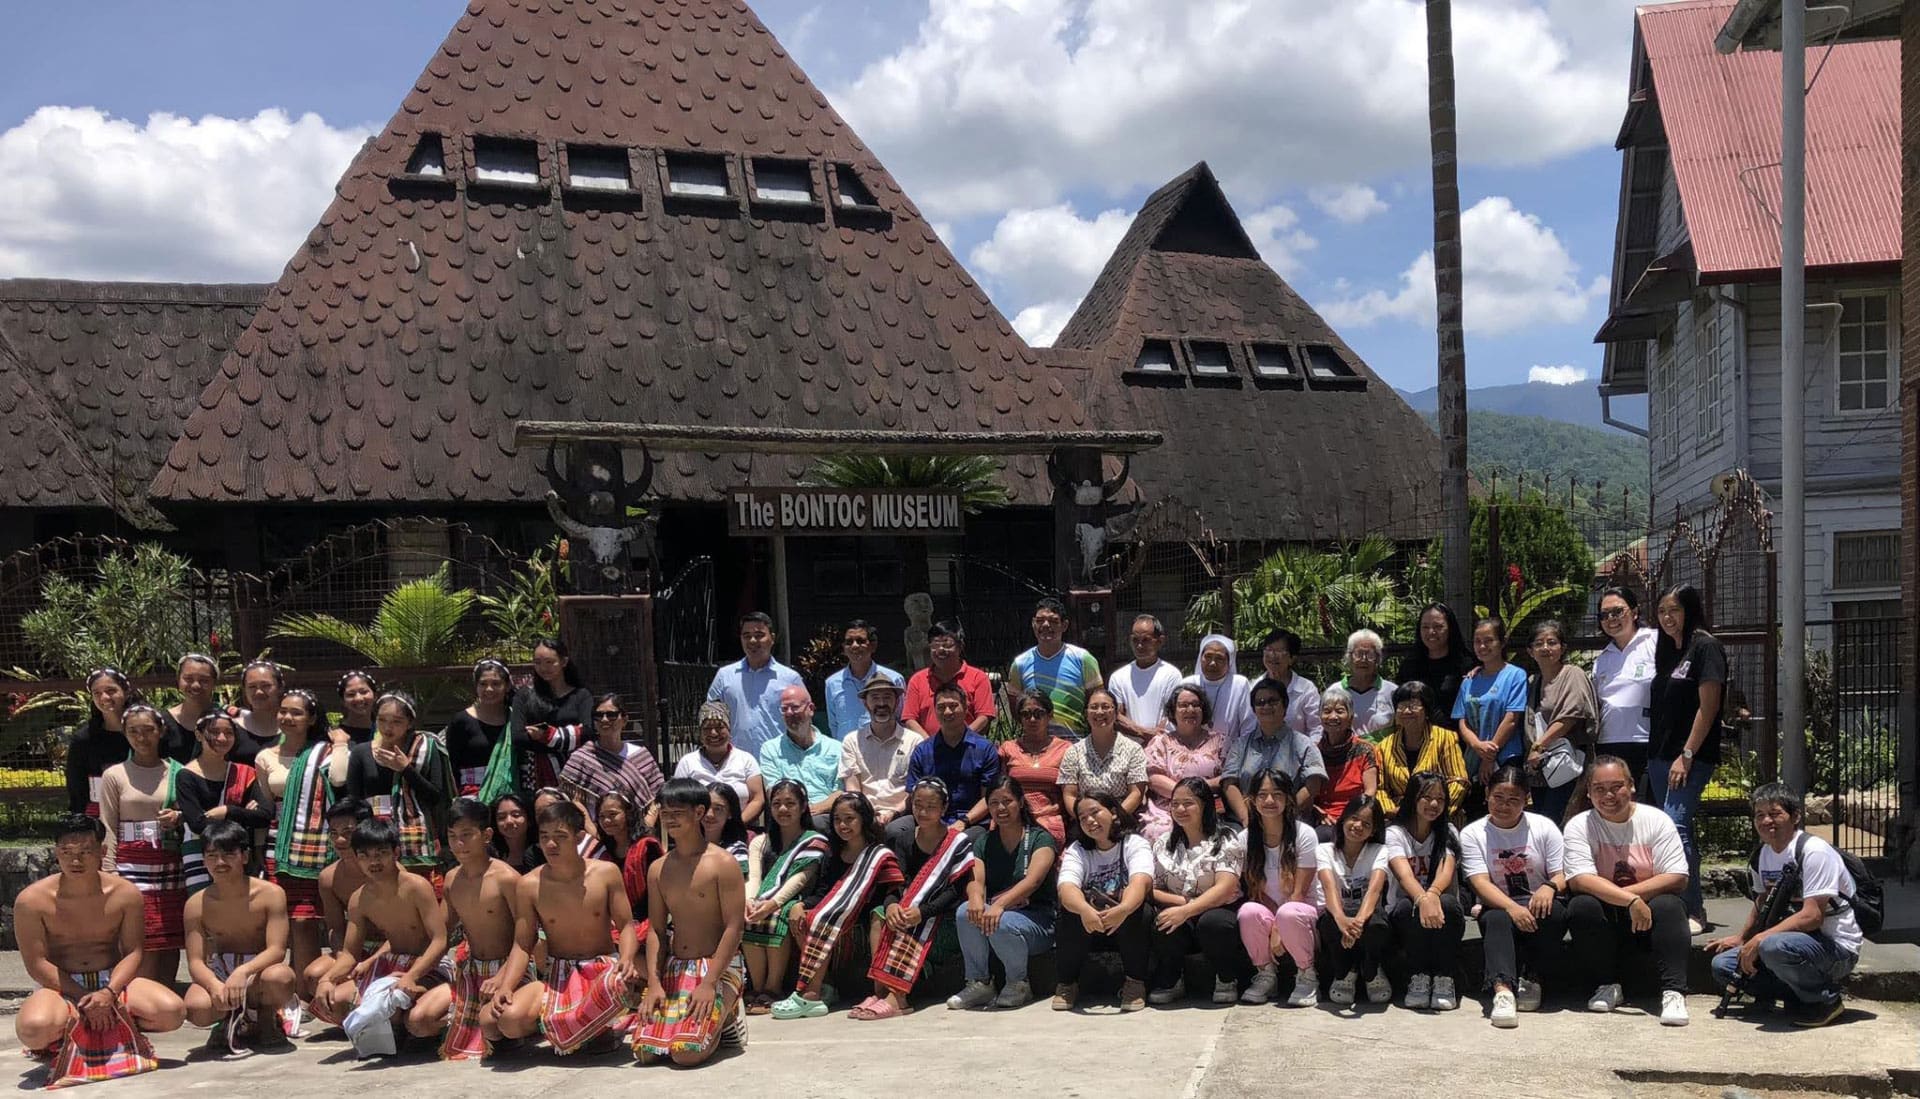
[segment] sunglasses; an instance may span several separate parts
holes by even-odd
[[[618,719],[622,716],[618,711],[612,712],[595,712],[594,717],[595,722],[610,722]]]
[[[1047,718],[1049,716],[1045,711],[1037,710],[1024,710],[1020,712],[1019,717],[1024,720],[1039,720]]]

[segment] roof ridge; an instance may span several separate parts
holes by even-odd
[[[236,305],[259,304],[272,287],[266,283],[190,283],[90,280],[27,277],[0,280],[0,301],[39,301],[55,304],[143,304]]]

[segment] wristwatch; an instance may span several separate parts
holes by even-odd
[[[1695,751],[1690,748],[1683,748],[1681,758],[1689,763],[1693,761],[1695,757]]]

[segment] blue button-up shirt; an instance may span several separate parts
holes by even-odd
[[[969,731],[958,746],[949,746],[941,734],[935,733],[916,746],[910,758],[907,786],[911,806],[911,791],[926,778],[939,778],[948,787],[949,803],[942,820],[951,823],[965,816],[981,799],[986,788],[997,781],[1001,773],[1001,759],[995,746],[984,737]]]
[[[904,679],[899,673],[876,662],[870,665],[866,678],[856,678],[849,667],[844,667],[828,677],[825,683],[825,707],[831,734],[838,739],[867,724],[869,717],[859,694],[860,690],[876,676],[883,676],[904,693]]]
[[[805,686],[797,671],[771,658],[764,667],[753,670],[744,659],[718,669],[707,693],[707,701],[722,701],[730,711],[733,744],[757,759],[761,747],[769,741],[784,735],[784,723],[780,710],[780,693],[789,686]]]

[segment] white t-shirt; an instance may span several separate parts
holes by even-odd
[[[1647,744],[1650,738],[1649,712],[1655,670],[1656,630],[1643,627],[1637,631],[1624,650],[1611,641],[1596,657],[1592,679],[1601,710],[1598,743],[1602,745],[1618,743]]]
[[[1501,829],[1488,817],[1472,822],[1461,832],[1462,876],[1467,879],[1484,874],[1510,897],[1523,904],[1555,874],[1565,870],[1563,838],[1558,828],[1546,817],[1528,811],[1513,829]]]
[[[1416,841],[1406,829],[1395,824],[1389,826],[1385,846],[1385,856],[1388,862],[1397,857],[1408,859],[1416,879],[1422,882],[1429,882],[1437,872],[1434,862],[1436,855],[1436,844],[1442,832],[1436,827],[1423,842]],[[1388,867],[1389,904],[1397,902],[1404,894],[1397,878]],[[1456,835],[1451,825],[1445,825],[1446,829]],[[1454,879],[1458,881],[1458,871]]]
[[[1364,845],[1358,859],[1349,865],[1342,847],[1329,842],[1318,844],[1316,852],[1316,863],[1319,868],[1331,870],[1336,880],[1341,883],[1343,914],[1356,916],[1375,873],[1388,873],[1386,850],[1383,844],[1370,841]],[[1316,907],[1325,909],[1330,907],[1320,875],[1316,873],[1312,899]]]
[[[1174,665],[1158,659],[1152,666],[1143,669],[1134,661],[1112,671],[1107,681],[1108,686],[1131,721],[1147,729],[1161,729],[1165,727],[1164,710],[1167,699],[1184,676]]]
[[[1661,809],[1636,803],[1629,820],[1618,824],[1606,820],[1594,809],[1580,814],[1570,821],[1564,835],[1565,870],[1570,880],[1584,874],[1595,874],[1622,886],[1640,883],[1658,875],[1670,873],[1687,874],[1688,868],[1684,849],[1672,820]]]
[[[1349,692],[1353,733],[1369,739],[1369,734],[1388,729],[1393,725],[1395,712],[1391,697],[1398,685],[1384,677],[1378,677],[1374,688],[1364,691],[1357,690],[1342,680],[1341,685]]]
[[[1834,899],[1852,898],[1857,884],[1846,869],[1840,854],[1825,840],[1809,835],[1805,841],[1800,893],[1796,903],[1810,897]],[[1820,932],[1841,949],[1858,955],[1864,938],[1850,905],[1831,904],[1821,924]],[[1775,852],[1769,845],[1761,844],[1758,862],[1759,875],[1752,883],[1754,895],[1759,896],[1778,879],[1784,867],[1791,863],[1800,833],[1796,832],[1783,852]]]
[[[1320,891],[1316,871],[1320,865],[1319,850],[1316,833],[1312,827],[1296,819],[1293,846],[1298,873],[1303,873],[1313,880],[1313,895],[1317,904]],[[1290,893],[1283,894],[1282,849],[1278,846],[1264,847],[1260,855],[1263,859],[1262,882],[1268,903],[1278,905],[1291,899]],[[1250,861],[1255,855],[1249,850],[1244,856]],[[1251,840],[1242,840],[1243,846]]]
[[[692,778],[707,783],[724,782],[733,788],[744,805],[749,796],[747,781],[762,774],[758,763],[752,755],[734,746],[725,762],[716,767],[697,747],[682,756],[675,767],[673,778]]]
[[[1153,854],[1146,838],[1136,833],[1128,835],[1122,842],[1104,851],[1091,849],[1077,841],[1068,844],[1062,861],[1058,879],[1058,885],[1078,885],[1093,901],[1095,892],[1103,892],[1115,902],[1122,897],[1132,877],[1143,874],[1151,879],[1155,870]],[[1104,907],[1099,901],[1095,900],[1095,907]]]

